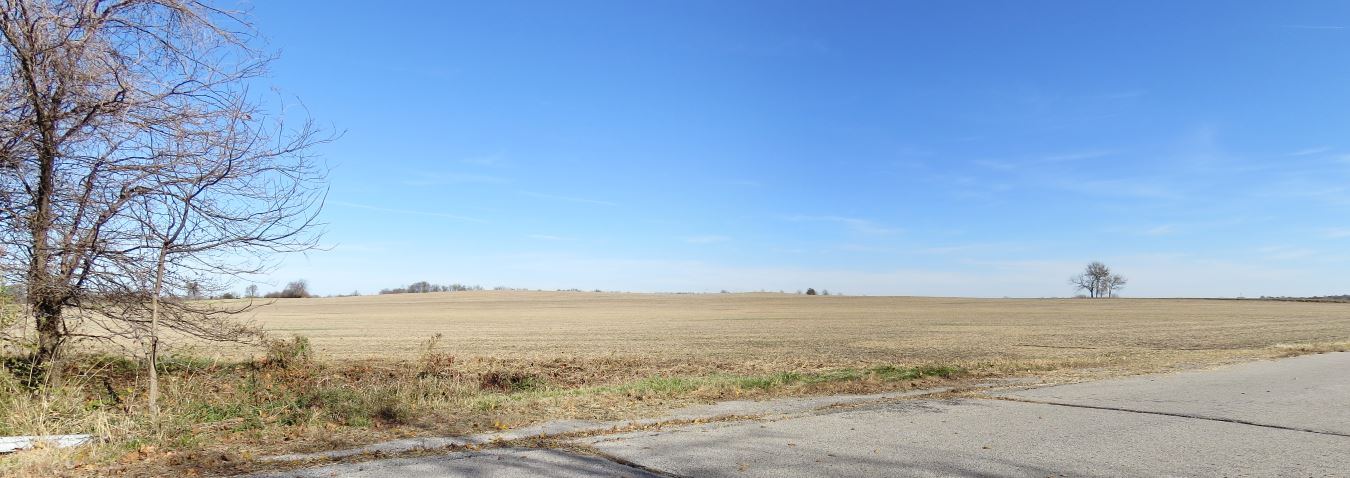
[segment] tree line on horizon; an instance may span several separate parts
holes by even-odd
[[[388,289],[383,289],[378,292],[381,295],[392,294],[415,293],[450,292],[473,291],[481,291],[485,289],[479,285],[467,285],[456,283],[447,285],[435,284],[425,281],[418,281],[403,287]]]

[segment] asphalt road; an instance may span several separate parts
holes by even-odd
[[[1157,413],[1166,413],[1322,432],[1350,436],[1350,353],[1336,353],[1246,364],[1215,371],[1137,377],[1021,391],[1008,395],[1021,399],[1059,404],[1114,408]]]
[[[805,477],[826,476],[1286,476],[1350,476],[1350,353],[1335,353],[1232,366],[1216,370],[1141,377],[1033,389],[1002,394],[994,398],[939,401],[896,400],[846,408],[827,409],[775,420],[707,424],[666,430],[599,436],[582,440],[599,454],[587,455],[551,450],[505,449],[431,457],[324,466],[269,476],[329,477],[452,476],[492,477],[557,476]]]

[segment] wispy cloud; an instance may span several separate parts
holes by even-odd
[[[487,223],[488,221],[472,217],[429,211],[425,211],[382,207],[364,204],[346,202],[342,201],[327,201],[328,204],[357,209],[406,215],[411,215],[443,218],[480,223]]]
[[[916,250],[915,252],[922,254],[929,254],[940,255],[964,252],[980,249],[982,245],[955,245],[953,246],[949,246],[929,247]]]
[[[1117,151],[1111,150],[1090,150],[1086,151],[1082,151],[1047,155],[1040,158],[1037,162],[1041,164],[1047,164],[1077,161],[1105,157],[1117,154]]]
[[[576,239],[570,237],[553,235],[545,234],[530,234],[525,237],[536,240],[547,241],[571,241]]]
[[[411,179],[403,181],[404,185],[415,186],[432,186],[452,184],[467,184],[471,183],[484,184],[501,184],[511,182],[510,179],[496,176],[477,174],[451,173],[418,173],[416,179]]]
[[[745,187],[750,188],[763,186],[761,182],[755,180],[741,179],[725,179],[721,180],[716,180],[711,183],[713,184],[722,186],[739,187]]]
[[[1289,25],[1280,25],[1281,28],[1308,30],[1343,30],[1347,28],[1346,26],[1334,25],[1319,25],[1297,24],[1293,24]]]
[[[719,235],[699,235],[697,236],[691,236],[682,238],[684,242],[692,244],[711,244],[731,241],[730,237]]]
[[[1113,150],[1088,150],[1074,152],[1051,154],[1028,158],[1024,157],[1012,160],[980,159],[970,163],[990,169],[1002,171],[1011,171],[1026,168],[1031,168],[1039,166],[1052,165],[1070,162],[1081,161],[1114,155],[1119,153]]]
[[[1350,190],[1346,187],[1328,183],[1326,179],[1309,176],[1302,177],[1292,177],[1283,181],[1267,186],[1267,194],[1274,197],[1293,198],[1303,200],[1314,201],[1339,207],[1350,206]]]
[[[823,222],[839,224],[844,226],[855,232],[873,235],[883,235],[896,234],[903,231],[897,228],[888,227],[866,219],[836,216],[811,216],[797,215],[787,217],[786,220],[797,222]]]
[[[1265,259],[1276,261],[1284,261],[1308,258],[1317,255],[1317,251],[1305,248],[1290,246],[1277,245],[1264,247],[1257,249],[1257,252],[1263,255]]]
[[[577,197],[558,195],[548,194],[530,191],[519,191],[519,194],[536,198],[557,201],[599,205],[610,206],[618,206],[614,202],[592,199]]]
[[[1169,225],[1161,225],[1146,229],[1140,232],[1141,235],[1150,236],[1164,236],[1176,234],[1176,229],[1173,225],[1167,224]]]
[[[1118,100],[1139,98],[1147,95],[1149,91],[1143,90],[1127,90],[1097,95],[1095,98],[1111,100]]]
[[[896,251],[892,248],[850,243],[848,244],[842,244],[836,247],[837,250],[849,252],[868,253],[879,253],[888,254]]]
[[[476,156],[464,158],[459,160],[459,163],[480,166],[496,166],[501,164],[504,160],[501,155],[488,155],[484,156]]]
[[[1322,146],[1307,148],[1292,152],[1287,154],[1287,156],[1295,157],[1302,156],[1309,156],[1328,152],[1332,150],[1332,147]]]
[[[1057,181],[1052,185],[1064,190],[1080,194],[1097,196],[1133,197],[1149,199],[1180,199],[1184,197],[1176,188],[1162,181],[1143,178],[1129,178],[1098,180],[1079,180],[1066,178]]]
[[[358,253],[381,253],[388,252],[389,248],[382,245],[374,244],[348,243],[340,243],[333,246],[330,250],[334,251]]]
[[[911,251],[918,254],[941,255],[964,253],[978,253],[1004,255],[1010,255],[1024,251],[1035,246],[1027,243],[1003,242],[979,243],[960,244],[926,247],[915,249]]]
[[[982,159],[973,161],[970,163],[990,169],[1002,171],[1011,171],[1017,169],[1019,165],[1013,162],[987,159]]]
[[[1350,227],[1337,227],[1335,228],[1328,228],[1323,230],[1323,237],[1333,239],[1350,238]]]

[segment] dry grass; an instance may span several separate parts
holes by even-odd
[[[73,365],[74,384],[46,393],[28,393],[13,375],[0,373],[0,433],[96,433],[103,445],[76,450],[37,450],[0,459],[0,474],[21,476],[190,474],[258,469],[252,458],[265,454],[339,447],[402,436],[466,434],[560,418],[611,420],[653,415],[676,406],[718,399],[886,390],[1017,375],[1057,381],[1215,365],[1245,360],[1342,350],[1350,348],[1350,304],[1189,300],[998,300],[921,298],[817,297],[771,294],[687,295],[491,292],[281,300],[260,310],[255,319],[277,336],[306,335],[316,360],[306,360],[296,343],[278,343],[269,354],[250,348],[191,345],[165,364],[165,416],[155,425],[144,415],[142,367],[124,360],[90,358]]]

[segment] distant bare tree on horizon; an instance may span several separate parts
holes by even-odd
[[[1123,288],[1128,282],[1126,278],[1118,274],[1114,274],[1103,262],[1094,261],[1085,266],[1083,271],[1069,279],[1069,283],[1074,286],[1076,290],[1087,291],[1089,298],[1107,298],[1115,296],[1116,292]]]
[[[308,281],[303,279],[289,282],[281,291],[271,292],[263,295],[266,298],[308,298],[313,296],[309,291]]]
[[[1116,297],[1118,291],[1126,285],[1128,281],[1126,278],[1118,274],[1110,274],[1102,283],[1103,290],[1105,293],[1105,297]]]

